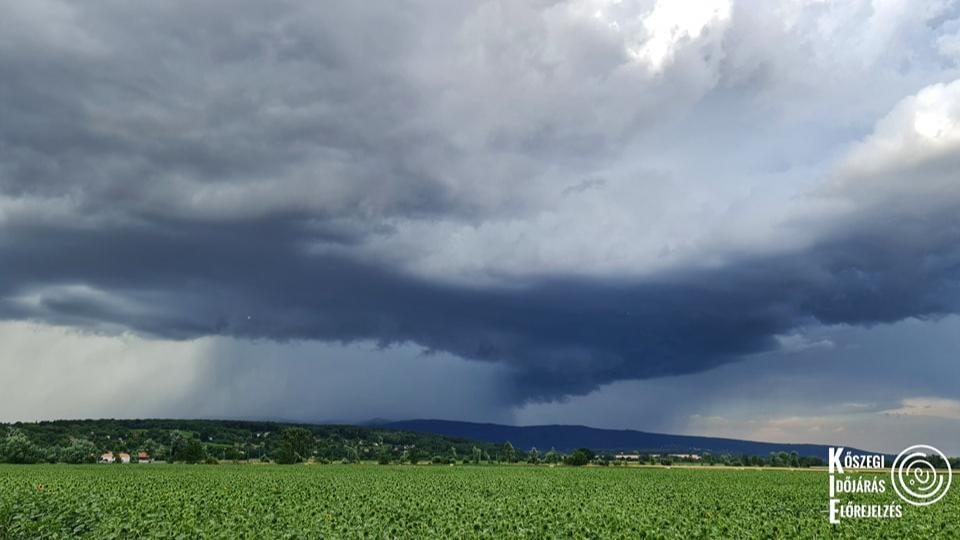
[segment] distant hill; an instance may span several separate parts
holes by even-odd
[[[767,456],[770,452],[795,451],[801,456],[827,458],[828,446],[812,444],[785,444],[710,437],[659,434],[632,430],[602,429],[572,425],[514,426],[441,420],[411,420],[377,423],[376,427],[460,437],[501,444],[508,441],[517,448],[525,450],[535,447],[542,450],[554,448],[562,452],[568,452],[581,446],[597,451],[636,451],[654,453],[704,453]],[[850,448],[856,454],[865,451]]]

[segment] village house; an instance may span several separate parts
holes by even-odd
[[[104,464],[112,464],[118,461],[123,464],[127,464],[131,463],[131,455],[127,453],[123,453],[115,454],[111,452],[108,452],[101,455],[98,462]],[[137,456],[139,463],[150,463],[150,457],[148,453],[144,452],[139,452]]]
[[[702,456],[695,454],[673,453],[675,454],[666,454],[667,457],[685,461],[701,461]],[[642,455],[635,453],[619,453],[614,456],[616,460],[627,461],[640,461]],[[662,454],[649,454],[650,459],[656,460],[660,458]]]
[[[696,454],[670,454],[670,458],[671,457],[682,460],[693,461],[698,461],[702,459],[700,455]]]

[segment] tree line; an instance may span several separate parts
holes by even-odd
[[[320,464],[374,462],[385,464],[445,464],[518,463],[581,466],[585,465],[620,466],[628,463],[610,453],[597,453],[587,448],[566,452],[533,448],[527,451],[514,447],[511,443],[495,444],[429,434],[351,426],[312,426],[263,422],[150,420],[95,420],[29,423],[0,426],[0,462],[21,464],[40,463],[95,463],[102,453],[130,453],[133,462],[139,452],[146,452],[153,461],[189,463],[207,463],[261,461],[289,464],[311,462]],[[699,456],[634,452],[629,462],[650,465],[696,464],[747,467],[813,467],[826,465],[823,459],[784,452],[773,452],[766,456],[703,453]],[[951,467],[960,468],[960,459],[950,458]]]

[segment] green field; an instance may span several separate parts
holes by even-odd
[[[678,538],[960,538],[960,489],[953,489],[944,500],[928,508],[905,507],[903,520],[853,519],[831,527],[826,520],[827,478],[825,472],[755,470],[490,466],[422,466],[332,465],[269,466],[243,465],[197,466],[179,465],[27,466],[0,465],[0,538],[176,538]],[[889,494],[876,502],[891,502]]]

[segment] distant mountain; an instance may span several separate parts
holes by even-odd
[[[508,441],[516,447],[526,451],[533,447],[543,450],[554,448],[565,453],[582,446],[597,451],[636,451],[654,453],[725,453],[743,455],[767,456],[771,452],[783,451],[787,452],[796,451],[801,456],[827,458],[828,446],[812,444],[785,444],[710,437],[659,434],[632,430],[602,429],[572,425],[514,426],[441,420],[411,420],[377,423],[377,427],[466,438],[501,444]],[[847,448],[855,453],[866,453],[861,450]]]

